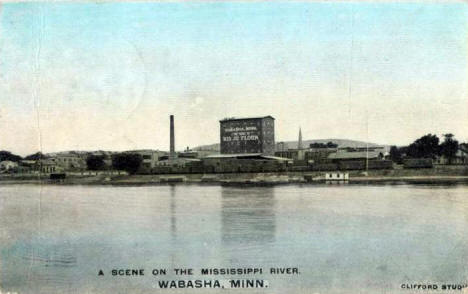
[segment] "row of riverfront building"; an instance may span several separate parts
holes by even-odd
[[[322,144],[315,143],[304,146],[300,128],[297,146],[293,147],[282,142],[275,142],[275,119],[271,116],[240,118],[226,118],[219,121],[220,133],[217,148],[187,148],[182,151],[175,151],[175,121],[172,114],[169,118],[170,124],[170,134],[169,151],[153,150],[149,149],[123,151],[129,153],[139,154],[142,159],[139,172],[144,174],[155,173],[214,173],[231,172],[304,171],[354,170],[375,169],[388,169],[393,168],[393,163],[388,157],[388,153],[385,146],[359,147],[355,148],[347,147],[341,147],[334,143]],[[42,158],[17,162],[0,162],[0,172],[13,169],[21,173],[31,173],[82,172],[87,170],[87,157],[92,156],[102,156],[107,167],[112,168],[112,155],[118,152],[106,151],[70,151],[47,154]],[[433,166],[425,162],[423,167]]]

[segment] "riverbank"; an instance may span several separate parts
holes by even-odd
[[[52,180],[47,177],[40,177],[37,175],[4,175],[0,176],[0,185],[5,184],[48,184],[71,185],[135,185],[156,184],[179,183],[210,183],[233,184],[277,184],[300,183],[316,183],[325,182],[324,172],[278,172],[276,173],[235,173],[213,174],[176,174],[154,175],[138,175],[112,174],[103,173],[99,174],[73,174],[67,175],[66,179],[60,180]],[[468,183],[468,166],[439,166],[429,169],[409,169],[375,170],[368,171],[367,174],[360,171],[349,171],[349,183],[384,182],[436,183],[447,182],[464,182]]]

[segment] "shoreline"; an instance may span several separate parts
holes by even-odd
[[[296,184],[337,184],[344,183],[353,184],[376,183],[387,183],[391,184],[406,183],[425,183],[429,184],[446,183],[468,183],[468,174],[464,167],[460,172],[449,174],[434,174],[434,169],[431,174],[426,170],[424,175],[415,170],[399,172],[398,170],[390,170],[371,171],[367,176],[358,171],[349,171],[349,180],[343,181],[328,181],[320,176],[324,173],[312,172],[289,172],[267,173],[237,173],[215,174],[169,174],[147,175],[112,175],[108,174],[88,175],[71,175],[63,180],[52,180],[48,178],[35,176],[4,176],[0,177],[0,185],[16,185],[20,184],[37,185],[45,184],[56,185],[111,185],[115,186],[136,185],[146,185],[185,184],[211,184],[234,185],[273,185]]]

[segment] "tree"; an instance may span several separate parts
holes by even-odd
[[[330,141],[328,143],[327,141],[326,147],[329,148],[337,148],[338,146],[338,145]]]
[[[436,135],[428,134],[418,139],[408,146],[407,155],[414,158],[430,158],[435,159],[439,154],[439,139]]]
[[[87,168],[89,170],[97,171],[98,170],[104,170],[105,168],[104,156],[93,155],[89,155],[86,160]]]
[[[444,134],[444,141],[440,146],[440,154],[447,158],[448,162],[448,164],[452,164],[452,162],[455,157],[459,147],[459,143],[458,141],[454,139],[454,135],[450,133],[446,134]]]
[[[313,143],[309,144],[309,147],[312,148],[337,148],[338,146],[338,145],[330,141],[325,144],[326,143]]]
[[[46,157],[45,155],[40,152],[39,152],[32,154],[25,157],[24,159],[27,160],[36,160],[45,159]]]
[[[0,161],[10,161],[17,162],[23,159],[21,158],[23,157],[10,153],[12,152],[6,151],[0,151]]]
[[[391,146],[390,148],[389,155],[391,160],[397,163],[401,164],[402,162],[402,154],[401,149],[396,146]]]
[[[142,159],[141,155],[132,153],[117,153],[119,154],[114,154],[112,157],[112,165],[114,169],[127,171],[130,174],[134,174],[137,172],[141,165],[143,159]]]

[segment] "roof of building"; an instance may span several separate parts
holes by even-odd
[[[54,160],[50,159],[42,159],[44,160],[40,160],[38,163],[41,165],[57,165],[57,164]]]
[[[368,152],[364,151],[361,151],[357,152],[342,152],[332,153],[328,155],[328,159],[353,159],[372,158],[377,158],[381,152],[371,151]]]
[[[337,150],[339,151],[358,152],[366,152],[367,150],[370,152],[374,151],[379,152],[385,151],[385,147],[383,146],[370,146],[368,147],[338,147]]]
[[[263,158],[274,160],[283,161],[292,161],[292,159],[288,158],[281,157],[275,156],[263,156]]]
[[[131,150],[121,151],[124,153],[168,153],[165,151],[149,149],[137,149],[135,150]]]
[[[219,121],[222,122],[233,121],[248,120],[252,120],[261,119],[270,118],[274,120],[274,118],[272,116],[268,115],[269,116],[255,117],[239,118],[232,117],[230,118],[225,118]]]
[[[174,163],[189,162],[196,162],[201,160],[196,158],[176,157],[178,158],[170,159],[163,159],[159,161],[159,163],[163,163],[170,162]]]
[[[260,153],[238,153],[236,154],[215,154],[206,156],[203,158],[224,158],[237,157],[241,156],[243,157],[247,156],[248,157],[259,156],[262,154]]]
[[[272,156],[264,155],[261,153],[239,153],[237,154],[219,154],[209,155],[203,158],[204,159],[230,159],[228,158],[235,159],[260,159],[275,160],[286,161],[290,161],[290,159],[281,157]]]
[[[464,153],[468,153],[468,144],[464,143],[463,143],[459,145],[459,150],[457,151],[460,151]]]

